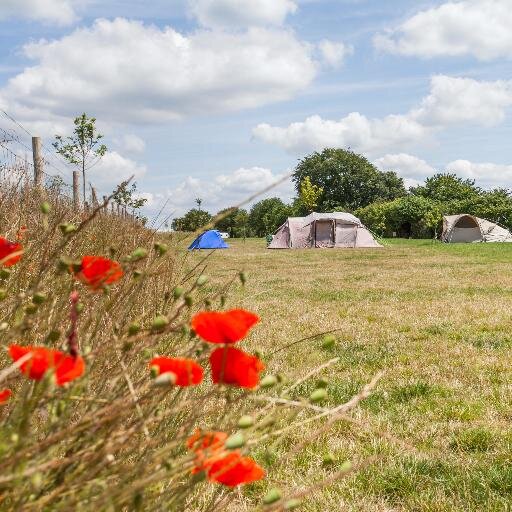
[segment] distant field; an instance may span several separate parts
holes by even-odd
[[[384,249],[332,250],[266,250],[264,240],[230,240],[233,249],[214,253],[207,272],[215,282],[222,282],[237,269],[245,269],[249,278],[245,291],[230,295],[228,304],[256,309],[263,321],[249,339],[253,348],[269,354],[278,347],[299,338],[330,329],[339,329],[337,346],[327,352],[316,339],[266,358],[269,368],[293,379],[336,355],[341,361],[324,373],[329,381],[330,406],[347,400],[380,369],[386,372],[375,393],[352,416],[368,426],[364,429],[340,422],[329,435],[320,436],[296,459],[295,466],[280,462],[279,457],[305,434],[297,433],[287,448],[275,446],[276,459],[265,462],[272,465],[269,477],[284,488],[306,485],[334,471],[345,459],[356,461],[375,453],[384,457],[364,471],[321,492],[310,499],[305,509],[313,511],[339,510],[364,511],[402,510],[429,511],[511,510],[512,493],[512,244],[445,245],[428,241],[392,240]],[[376,434],[381,431],[395,436],[413,447],[409,450]],[[328,467],[321,463],[328,452],[334,454],[336,461]],[[304,386],[294,397],[308,396]]]

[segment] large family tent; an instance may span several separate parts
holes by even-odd
[[[225,249],[229,248],[228,244],[223,240],[221,236],[219,231],[215,230],[208,230],[203,233],[196,238],[188,248],[189,250],[204,249]]]
[[[458,215],[443,216],[443,231],[441,236],[441,240],[448,243],[462,243],[485,242],[512,242],[512,235],[509,230],[502,227],[495,223],[467,214],[462,214]]]
[[[382,247],[365,227],[358,218],[348,213],[334,212],[332,213],[312,213],[305,217],[290,217],[276,232],[267,248],[274,249],[331,248],[359,248]]]

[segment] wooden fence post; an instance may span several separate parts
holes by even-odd
[[[95,188],[91,186],[92,205],[95,209],[99,205]]]
[[[40,137],[32,137],[33,162],[34,166],[34,183],[35,187],[40,188],[42,183],[42,179],[44,170],[44,160],[42,154],[41,147],[41,141]]]
[[[73,171],[73,202],[74,210],[78,212],[79,206],[79,175],[78,171]]]

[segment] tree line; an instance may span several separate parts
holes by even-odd
[[[297,195],[288,205],[276,197],[260,200],[248,211],[244,209],[228,208],[217,213],[222,218],[214,223],[214,228],[228,233],[234,237],[265,236],[274,232],[289,216],[305,216],[313,211],[320,212],[343,211],[353,213],[371,230],[378,235],[420,238],[432,238],[440,233],[443,215],[467,213],[482,217],[512,229],[512,195],[508,189],[500,188],[486,190],[476,185],[474,180],[464,179],[451,172],[439,173],[427,178],[423,184],[406,189],[403,180],[393,171],[382,172],[364,157],[349,150],[327,148],[320,152],[313,153],[300,160],[294,171],[292,178]],[[213,216],[199,207],[191,210],[182,217],[173,220],[172,226],[174,230],[194,231],[212,222]]]

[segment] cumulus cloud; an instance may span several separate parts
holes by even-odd
[[[190,7],[193,14],[203,26],[212,27],[243,27],[260,25],[278,25],[282,24],[288,14],[293,13],[297,10],[297,4],[291,0],[189,0]]]
[[[328,147],[349,147],[354,150],[372,155],[396,149],[401,151],[431,137],[440,130],[462,123],[471,123],[479,125],[488,126],[503,120],[507,109],[512,103],[512,81],[480,82],[472,79],[451,77],[440,75],[432,78],[429,95],[422,100],[419,105],[403,115],[391,115],[381,118],[371,119],[357,112],[353,112],[339,120],[326,120],[317,115],[309,117],[304,121],[292,123],[286,127],[276,127],[264,123],[255,127],[253,131],[254,136],[265,142],[275,144],[294,154],[299,154]]]
[[[70,0],[2,0],[0,3],[0,20],[12,18],[20,18],[40,21],[62,25],[67,25],[75,21],[77,17],[75,10],[76,1]]]
[[[512,58],[512,12],[510,0],[464,0],[455,2],[451,1],[417,13],[395,28],[375,36],[374,45],[382,51],[409,56],[416,56],[424,58],[471,55],[483,61],[500,58]]]
[[[476,163],[460,159],[446,164],[446,170],[465,178],[475,179],[480,184],[484,186],[493,186],[510,188],[510,183],[512,179],[512,165],[508,165],[491,163]]]
[[[133,176],[132,182],[141,178],[146,174],[147,170],[146,166],[139,164],[133,160],[125,157],[115,151],[108,151],[105,155],[98,163],[89,170],[86,176],[86,180],[103,192],[106,193],[115,189],[115,187],[127,179]]]
[[[141,138],[134,134],[126,134],[122,136],[114,139],[114,143],[118,148],[124,152],[128,153],[135,154],[143,153],[145,149],[146,145],[145,141]]]
[[[346,57],[352,54],[354,50],[351,45],[347,45],[342,42],[335,42],[328,40],[323,40],[318,44],[318,48],[321,54],[323,63],[328,66],[334,68],[340,67],[343,63]]]
[[[436,172],[434,168],[429,165],[426,161],[412,155],[404,153],[400,153],[398,154],[388,154],[375,160],[374,163],[376,167],[383,171],[394,171],[404,179],[405,186],[409,187],[417,185],[427,177],[432,175]]]
[[[313,59],[311,46],[301,42],[291,32],[281,29],[254,28],[238,33],[230,33],[223,31],[199,30],[186,36],[169,27],[162,28],[120,18],[113,20],[97,20],[91,27],[78,29],[60,39],[27,44],[23,49],[25,56],[35,61],[34,65],[12,78],[0,92],[0,103],[7,103],[20,111],[25,110],[28,119],[32,113],[69,117],[79,111],[98,112],[112,121],[151,122],[165,121],[192,115],[234,111],[288,99],[309,84],[316,75],[318,65]]]
[[[195,197],[203,200],[202,208],[214,213],[224,208],[234,206],[248,199],[253,195],[274,184],[285,177],[285,173],[274,173],[269,169],[259,167],[239,168],[233,172],[219,175],[211,179],[201,179],[190,177],[172,189],[151,198],[153,209],[157,209],[167,200],[166,210],[173,213],[175,217],[181,215],[191,208],[195,207]],[[291,180],[287,180],[258,197],[252,203],[266,197],[280,197],[287,201],[293,197],[294,189]]]

